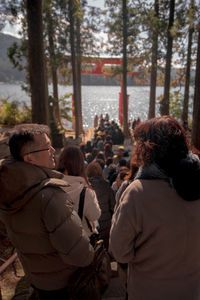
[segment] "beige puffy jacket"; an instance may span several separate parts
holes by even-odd
[[[16,161],[7,162],[5,160],[0,163],[0,219],[5,223],[10,240],[16,248],[26,274],[33,285],[40,289],[49,290],[59,289],[67,286],[70,275],[73,274],[77,267],[89,265],[93,259],[93,249],[85,232],[82,227],[81,222],[77,214],[73,209],[70,197],[62,188],[67,186],[67,183],[62,180],[63,175],[59,172],[22,162]]]

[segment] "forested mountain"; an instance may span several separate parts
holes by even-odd
[[[7,54],[7,50],[14,42],[18,43],[21,41],[17,38],[6,34],[0,33],[0,82],[9,82],[22,81],[25,79],[25,75],[23,71],[19,71],[15,68],[13,66],[9,59]],[[83,74],[82,77],[82,84],[85,85],[120,85],[119,81],[115,78],[106,78],[105,76],[101,75],[91,75]],[[139,85],[145,85],[145,84],[131,78],[131,76],[128,76],[127,81],[128,86]],[[171,73],[172,79],[174,79],[176,75],[176,71],[173,67]],[[194,80],[194,71],[192,71],[191,78],[192,83]]]
[[[7,49],[15,42],[19,44],[20,40],[10,35],[0,33],[0,46],[1,44],[0,51],[0,82],[5,82],[22,81],[25,79],[25,75],[23,71],[19,71],[15,68],[13,66],[9,59],[7,53]],[[82,84],[85,85],[119,85],[119,82],[114,78],[106,78],[102,75],[89,75],[83,74],[82,77]],[[128,85],[135,85],[135,82],[129,76],[128,81]]]
[[[0,78],[0,82],[22,81],[23,81],[25,77],[25,75],[23,71],[19,71],[13,67],[7,55],[7,50],[14,42],[18,43],[19,41],[20,40],[10,35],[5,35],[7,34],[0,33]]]

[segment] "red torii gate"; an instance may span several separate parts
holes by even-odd
[[[92,66],[92,69],[90,70],[84,70],[81,72],[82,74],[101,75],[105,75],[105,71],[103,69],[105,65],[121,65],[123,62],[123,60],[119,58],[100,58],[95,60],[93,60],[83,63],[83,67],[85,65]],[[123,121],[123,81],[121,83],[121,91],[119,94],[119,120],[122,125]],[[138,72],[131,72],[126,75],[134,75],[138,74]],[[127,95],[127,106],[128,108],[128,103],[129,95]]]
[[[81,73],[83,74],[100,75],[105,75],[105,71],[103,69],[105,65],[121,65],[123,62],[123,60],[119,58],[97,58],[85,60],[83,59],[82,65],[82,69]],[[123,80],[121,83],[121,91],[119,94],[119,120],[122,125],[123,121]],[[127,75],[136,75],[139,73],[137,72],[129,72],[131,73],[127,73]],[[87,66],[89,67],[88,70],[84,70],[83,66]],[[127,109],[128,107],[128,101],[129,95],[127,95]],[[74,116],[74,111],[73,114]]]
[[[82,66],[86,65],[91,66],[89,67],[93,69],[91,70],[85,70],[87,71],[82,70],[82,74],[100,75],[105,75],[105,72],[103,70],[104,65],[108,64],[111,65],[120,65],[122,62],[122,60],[118,58],[98,58],[93,60],[93,59],[89,61],[83,61]]]

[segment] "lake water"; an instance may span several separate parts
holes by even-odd
[[[82,86],[82,102],[83,124],[84,128],[93,127],[93,122],[95,114],[99,115],[108,113],[110,117],[110,120],[114,120],[119,123],[118,115],[120,86]],[[150,86],[134,86],[127,88],[127,93],[129,96],[129,106],[128,115],[129,121],[139,117],[143,121],[147,119],[149,103]],[[9,97],[10,100],[24,101],[28,104],[30,104],[30,98],[21,88],[20,84],[0,84],[0,98],[5,98]],[[59,85],[59,97],[72,92],[72,86],[65,86]],[[157,87],[157,97],[163,93],[163,87]],[[156,116],[160,115],[159,114],[159,105],[156,106]],[[51,94],[52,90],[52,86],[49,86],[49,93]],[[67,123],[66,126],[71,128],[71,123]]]

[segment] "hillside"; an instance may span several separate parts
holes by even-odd
[[[19,44],[20,40],[10,35],[4,34],[0,32],[0,46],[1,44],[0,51],[0,82],[9,82],[24,81],[25,77],[25,73],[14,68],[7,55],[7,52],[8,48],[15,42]],[[111,86],[115,85],[119,85],[119,83],[116,78],[110,78],[106,77],[103,75],[98,75],[82,74],[82,85],[88,85],[92,86],[99,85]],[[129,86],[140,85],[145,85],[143,80],[134,80],[137,78],[131,78],[133,77],[129,76],[127,78],[127,85]],[[175,78],[177,70],[178,69],[172,68],[171,73],[171,80],[175,79]],[[194,83],[195,71],[191,70],[191,83]],[[149,81],[145,84],[150,84],[150,78],[149,76]],[[62,82],[62,78],[60,78],[60,82]]]
[[[10,35],[5,35],[7,34],[0,33],[0,46],[1,44],[0,51],[0,82],[6,82],[23,81],[25,77],[25,76],[24,72],[21,72],[14,68],[7,55],[7,49],[15,42],[19,44],[20,40]],[[85,85],[119,85],[119,84],[115,78],[107,78],[103,75],[97,75],[83,74],[82,77],[82,84]],[[134,80],[129,76],[127,80],[127,84],[130,85],[134,85]],[[59,81],[62,81],[61,77]]]
[[[0,82],[6,82],[19,81],[23,81],[25,77],[24,73],[19,71],[14,68],[7,55],[7,49],[15,42],[19,43],[19,39],[16,38],[10,35],[5,35],[7,34],[0,33],[0,46],[1,44],[0,51]]]

